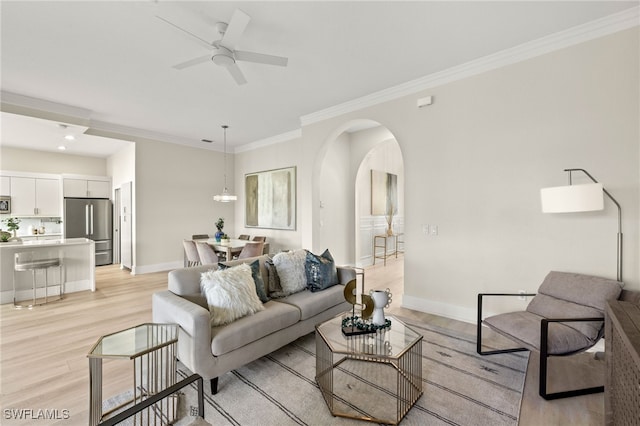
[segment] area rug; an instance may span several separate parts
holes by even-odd
[[[481,356],[475,352],[476,336],[409,321],[404,321],[423,335],[423,395],[402,420],[401,425],[517,425],[528,358],[528,352]],[[205,381],[205,420],[212,425],[246,425],[250,426],[283,425],[363,425],[361,421],[332,416],[315,381],[315,336],[311,333],[268,355],[220,377],[218,395],[210,395],[209,386]],[[179,426],[188,425],[197,420],[196,387],[185,388],[179,403]],[[357,408],[359,399],[370,396],[355,391],[348,403]],[[184,366],[180,365],[178,380],[192,374]],[[353,380],[367,380],[352,373]]]

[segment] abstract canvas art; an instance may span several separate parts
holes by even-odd
[[[245,175],[245,193],[246,197],[245,214],[245,226],[249,227],[294,230],[296,226],[296,167],[290,167],[281,169],[251,173]]]
[[[397,189],[397,175],[371,169],[371,214],[374,216],[379,215],[383,215],[387,216],[391,212],[396,215],[398,210]]]

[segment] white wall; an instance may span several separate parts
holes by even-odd
[[[592,173],[622,203],[625,238],[625,280],[627,288],[640,289],[639,213],[640,193],[638,28],[631,29],[388,102],[303,127],[299,184],[312,190],[299,197],[305,222],[311,227],[302,229],[302,243],[328,231],[317,226],[319,187],[313,178],[326,151],[350,120],[366,118],[381,123],[397,137],[405,163],[405,306],[471,321],[475,318],[476,293],[483,291],[535,290],[549,270],[572,271],[615,278],[616,212],[608,201],[603,212],[565,215],[545,215],[540,212],[539,188],[566,184],[565,167],[583,167]],[[431,107],[416,109],[416,99],[431,94],[436,101]],[[438,224],[440,234],[436,237],[422,235],[422,224]],[[494,309],[523,308],[523,302],[510,302]]]
[[[38,151],[2,146],[0,158],[0,170],[19,171],[37,173],[66,174],[79,174],[84,175],[107,176],[106,160],[103,158],[65,154],[50,152]]]
[[[270,252],[275,253],[282,250],[302,248],[300,228],[304,225],[305,217],[301,215],[300,195],[307,192],[308,188],[300,185],[300,171],[301,145],[299,137],[284,142],[244,152],[239,152],[234,155],[235,172],[234,176],[236,192],[238,199],[235,204],[235,227],[229,227],[232,236],[243,234],[248,234],[252,237],[257,235],[266,236],[270,246]],[[294,166],[297,167],[297,194],[296,230],[282,230],[245,227],[245,211],[244,178],[245,174]]]

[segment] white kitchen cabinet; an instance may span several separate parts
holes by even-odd
[[[11,176],[10,182],[12,206],[11,213],[14,216],[48,216],[55,217],[61,215],[61,206],[60,183],[58,179],[15,177]]]
[[[10,187],[10,177],[8,176],[0,176],[0,195],[3,196],[10,196],[11,192]]]
[[[65,178],[63,180],[63,193],[65,198],[111,198],[111,194],[110,181],[105,180],[77,179]]]

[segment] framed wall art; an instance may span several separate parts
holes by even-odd
[[[296,230],[296,167],[279,169],[245,174],[245,227],[291,230]]]
[[[381,215],[388,216],[390,213],[397,214],[398,208],[397,181],[397,175],[371,169],[371,214],[374,216]]]

